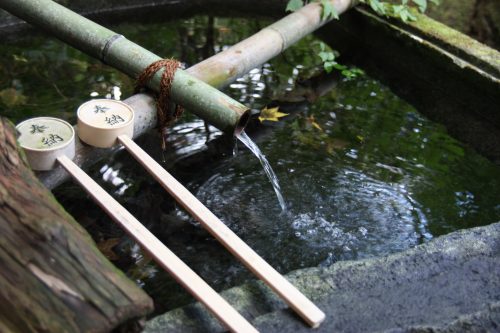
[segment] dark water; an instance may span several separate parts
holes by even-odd
[[[275,194],[258,161],[249,150],[212,128],[207,133],[204,122],[188,114],[170,130],[168,151],[162,154],[155,131],[141,138],[138,142],[189,188],[218,216],[278,270],[284,273],[302,267],[330,265],[339,260],[356,259],[398,252],[455,230],[493,223],[500,220],[500,168],[447,135],[443,127],[428,120],[377,81],[365,75],[346,80],[337,74],[326,75],[319,72],[319,41],[310,36],[281,56],[235,81],[226,92],[256,111],[275,106],[289,115],[278,122],[252,122],[247,131],[269,160],[279,179],[287,210],[283,214]],[[74,122],[77,105],[92,97],[128,97],[134,83],[123,75],[51,39],[32,37],[19,42],[0,46],[0,113],[16,122],[35,115],[51,115]],[[217,289],[224,289],[253,277],[173,202],[170,197],[122,150],[89,172],[176,253]],[[191,299],[162,271],[73,184],[69,183],[54,191],[66,208],[92,235],[104,253],[118,266],[155,298],[158,312],[186,303]],[[201,17],[180,22],[138,25],[121,25],[113,29],[160,55],[179,58],[189,66],[255,32],[265,22],[222,19],[215,19],[211,27],[209,18]]]

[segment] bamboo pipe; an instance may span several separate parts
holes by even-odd
[[[119,135],[118,140],[134,157],[138,162],[142,164],[167,191],[179,203],[208,231],[223,245],[249,269],[269,286],[273,290],[284,299],[289,306],[313,328],[318,327],[325,318],[325,314],[313,303],[263,259],[220,220],[190,192],[144,151],[127,135]]]
[[[50,32],[65,42],[96,58],[116,68],[134,78],[138,77],[147,66],[161,58],[122,36],[85,18],[70,10],[50,0],[0,0],[0,7],[32,24],[36,25]],[[171,96],[173,101],[180,104],[219,129],[228,133],[237,133],[243,129],[249,118],[249,109],[211,86],[181,70],[177,70],[175,74],[171,89]],[[157,73],[147,86],[158,92],[160,85],[161,73]]]
[[[65,155],[57,158],[57,160],[63,167],[85,190],[102,209],[111,217],[164,269],[199,301],[207,307],[211,313],[215,315],[224,326],[233,332],[246,332],[253,333],[258,332],[250,323],[188,266],[172,252],[142,224],[91,178]]]
[[[257,33],[221,52],[187,69],[188,73],[213,86],[220,88],[229,84],[237,78],[281,53],[290,46],[331,20],[321,20],[322,14],[322,8],[319,2],[312,2],[307,5],[264,28]],[[339,15],[357,4],[358,0],[332,0],[331,2]]]
[[[186,70],[186,72],[215,86],[221,88],[228,84],[244,73],[263,64],[277,53],[276,45],[280,45],[281,51],[290,46],[306,34],[315,30],[327,22],[320,19],[320,13],[316,3],[311,3],[261,31],[264,31],[272,26],[277,33],[273,35],[273,41],[271,45],[261,42],[261,38],[255,38],[260,32],[239,43],[225,51],[221,52]],[[123,101],[135,110],[136,118],[134,129],[134,138],[137,137],[156,126],[156,104],[149,94],[136,94]],[[82,145],[77,139],[75,163],[84,168],[88,167],[108,153],[106,150],[98,149]],[[67,179],[68,175],[60,167],[48,172],[38,173],[39,179],[50,189],[55,188]],[[331,0],[339,15],[340,15],[358,2],[357,0]],[[266,51],[268,48],[274,48],[274,51]],[[287,30],[283,21],[289,25]],[[309,27],[305,22],[312,23]],[[271,35],[270,31],[265,35]]]

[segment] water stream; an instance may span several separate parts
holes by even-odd
[[[245,146],[251,150],[254,155],[258,158],[266,174],[272,185],[277,197],[277,198],[283,213],[287,210],[286,203],[281,192],[281,187],[280,187],[278,179],[269,162],[265,156],[261,151],[257,145],[252,141],[245,131],[242,132],[236,135],[236,136]]]

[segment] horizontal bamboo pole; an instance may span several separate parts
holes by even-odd
[[[317,2],[313,2],[309,4],[265,28],[250,37],[215,55],[193,66],[187,70],[190,74],[211,85],[219,88],[227,85],[252,69],[261,65],[270,59],[276,56],[305,36],[313,32],[331,20],[321,20],[322,12],[322,6]],[[339,15],[343,13],[353,6],[357,2],[353,0],[334,0],[330,1]]]
[[[199,301],[203,304],[229,329],[233,332],[259,332],[224,299],[214,290],[198,275],[169,249],[132,215],[110,195],[72,161],[66,156],[58,157],[58,161],[64,168],[85,190],[108,215],[117,223],[164,269],[172,276]]]
[[[318,3],[312,3],[308,5],[265,28],[256,34],[229,48],[187,69],[186,72],[218,88],[222,88],[243,74],[261,65],[309,33],[324,25],[328,21],[320,21],[321,13]],[[122,101],[134,108],[136,115],[134,130],[134,139],[156,126],[156,105],[152,97],[147,94],[136,94]],[[74,160],[76,164],[85,169],[100,159],[109,154],[112,149],[98,149],[82,145],[77,139],[76,146],[76,156]],[[49,188],[55,188],[70,177],[60,167],[51,171],[38,173],[39,179]],[[357,0],[331,0],[339,15],[356,4]],[[257,36],[265,35],[273,35],[272,43],[263,42]],[[273,51],[266,51],[269,47]]]
[[[136,78],[152,63],[162,58],[106,28],[101,26],[58,4],[51,0],[0,0],[0,7],[32,24],[40,27],[48,31],[63,41],[135,78]],[[175,103],[180,104],[222,131],[229,133],[242,130],[249,116],[249,109],[245,106],[229,97],[213,87],[179,69],[175,73],[171,89],[171,97]],[[148,84],[149,88],[158,91],[160,87],[161,73],[157,73]]]

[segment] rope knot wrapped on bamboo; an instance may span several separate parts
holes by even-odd
[[[161,59],[150,64],[139,76],[136,83],[135,92],[136,93],[143,89],[159,69],[164,69],[161,78],[159,92],[155,94],[157,106],[157,111],[158,125],[161,138],[162,148],[164,151],[166,148],[167,129],[169,125],[180,117],[184,110],[180,105],[176,105],[172,111],[170,107],[172,103],[171,102],[170,95],[172,83],[177,69],[181,67],[181,63],[174,59]]]

